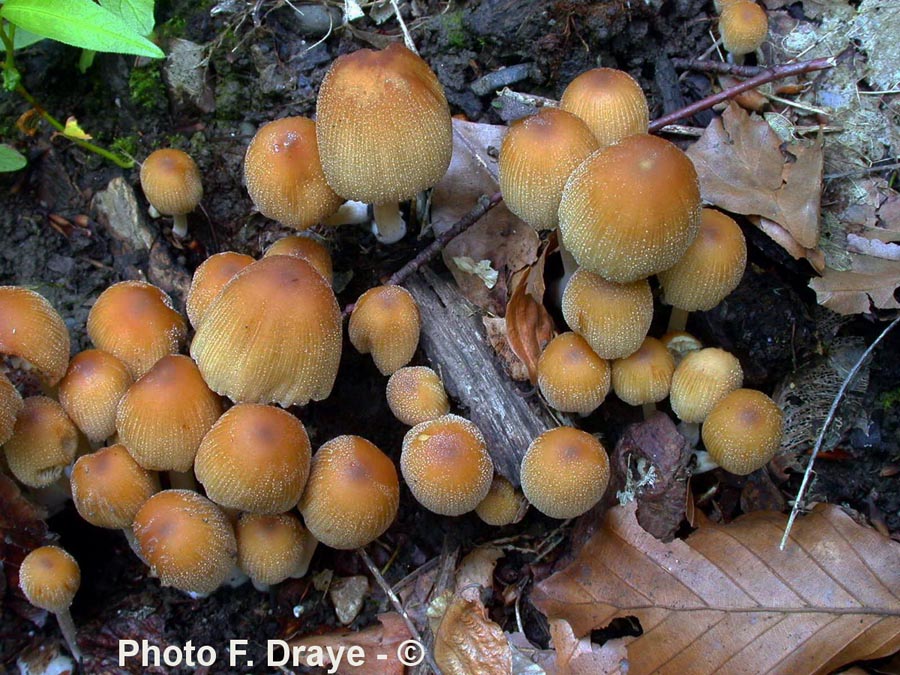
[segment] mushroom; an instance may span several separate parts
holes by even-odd
[[[371,353],[376,366],[383,375],[389,375],[410,362],[417,348],[420,334],[420,314],[415,300],[407,290],[399,286],[386,285],[368,289],[358,300],[351,314],[348,329],[350,341],[361,354]]]
[[[495,475],[488,493],[476,507],[475,512],[482,521],[491,526],[500,527],[517,522],[523,517],[528,505],[522,493],[515,488],[507,479],[499,475]]]
[[[393,462],[372,443],[358,436],[346,435],[335,438],[321,446],[313,458],[308,483],[298,506],[307,527],[317,541],[336,549],[353,549],[363,547],[384,533],[395,519],[399,505],[399,480]]]
[[[20,394],[15,387],[4,374],[0,371],[0,447],[12,436],[16,418],[19,413],[22,409],[24,404]]]
[[[327,248],[312,236],[305,235],[291,235],[283,237],[272,244],[265,252],[264,257],[275,255],[287,255],[299,257],[307,261],[332,285],[333,279],[333,269],[331,256]]]
[[[243,513],[239,519],[235,528],[239,568],[249,576],[254,586],[259,590],[263,590],[288,578],[300,578],[306,574],[312,557],[318,543],[295,515],[288,513],[270,515]]]
[[[450,112],[442,87],[427,63],[401,44],[392,44],[380,51],[364,49],[337,58],[323,80],[318,94],[316,130],[323,169],[328,183],[341,198],[373,203],[376,235],[382,243],[395,243],[405,235],[405,226],[399,212],[398,202],[408,199],[439,182],[449,166],[453,144]]]
[[[542,513],[553,518],[566,519],[581,515],[594,506],[604,495],[609,479],[609,461],[603,445],[595,438],[586,432],[570,427],[559,427],[545,432],[532,441],[522,460],[521,469],[522,490],[530,503]]]
[[[702,422],[717,403],[730,392],[741,387],[743,383],[743,372],[739,361],[735,356],[719,348],[706,348],[688,353],[677,367],[673,376],[670,394],[670,403],[675,414],[684,422],[693,423]]]
[[[560,101],[561,108],[577,116],[587,124],[601,147],[611,146],[629,135],[646,133],[649,125],[649,111],[646,98],[637,81],[624,71],[607,68],[595,68],[579,75],[566,87]]]
[[[299,230],[308,228],[335,212],[344,202],[327,183],[322,168],[316,134],[316,123],[304,117],[286,117],[263,125],[254,136],[246,152],[244,164],[244,173],[247,189],[255,206],[265,216]]]
[[[81,662],[82,656],[77,644],[76,630],[69,608],[79,588],[81,579],[80,569],[77,562],[68,552],[57,546],[42,546],[31,551],[23,560],[19,569],[19,586],[25,596],[32,605],[55,614],[62,633],[71,653],[77,662]]]
[[[726,3],[722,8],[719,20],[719,29],[725,49],[735,57],[741,58],[746,54],[756,51],[765,40],[768,33],[768,20],[765,11],[753,1],[745,0]]]
[[[436,372],[426,366],[415,366],[399,368],[389,378],[386,389],[386,395],[388,406],[396,418],[404,424],[411,426],[437,418],[448,413],[450,406],[443,384]]]
[[[42,380],[52,388],[65,374],[69,359],[70,342],[68,330],[62,318],[44,297],[28,289],[15,286],[0,286],[0,353],[23,359],[39,371]]]
[[[686,355],[692,352],[704,348],[699,339],[683,330],[674,330],[672,331],[667,331],[660,339],[673,356],[675,360],[676,366],[681,362]]]
[[[186,300],[186,312],[191,325],[196,329],[204,317],[209,306],[226,284],[239,272],[255,261],[251,256],[229,251],[215,254],[208,258],[195,270]]]
[[[493,464],[483,436],[475,424],[457,415],[450,414],[417,425],[408,431],[404,438],[400,461],[401,472],[415,499],[432,512],[443,515],[456,516],[472,511],[488,495],[493,475]]]
[[[701,433],[704,445],[713,461],[730,473],[746,475],[766,465],[774,456],[780,447],[783,430],[783,412],[773,400],[761,392],[748,389],[735,389],[719,400],[706,417],[702,426]]]
[[[610,366],[607,361],[596,354],[581,336],[573,332],[566,332],[560,334],[547,344],[540,356],[537,367],[537,382],[539,390],[550,406],[560,411],[588,415],[599,407],[610,390],[611,382]]]
[[[133,381],[128,369],[117,357],[99,350],[89,349],[78,354],[71,360],[66,374],[60,382],[58,392],[59,401],[68,416],[91,443],[100,443],[114,435],[117,406]]]
[[[186,153],[177,149],[162,149],[152,152],[142,163],[140,171],[140,184],[148,201],[160,214],[173,216],[173,235],[183,239],[187,234],[187,215],[198,206],[203,196],[203,188],[199,170],[193,159]]]
[[[13,433],[3,446],[8,466],[13,475],[24,484],[36,488],[47,487],[60,478],[65,468],[74,460],[78,445],[78,430],[55,400],[42,396],[33,396],[24,399],[23,406],[16,418]]]
[[[627,357],[612,362],[612,387],[618,397],[624,402],[634,406],[644,406],[645,418],[655,408],[654,404],[663,400],[668,396],[675,366],[674,358],[660,340],[648,336],[637,351]]]

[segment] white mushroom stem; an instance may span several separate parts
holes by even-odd
[[[173,216],[173,235],[178,238],[186,238],[188,229],[187,226],[187,214],[178,214]]]
[[[693,454],[695,458],[695,465],[691,473],[694,475],[711,471],[721,467],[711,457],[707,451],[695,450]]]
[[[358,201],[349,200],[340,206],[336,212],[322,221],[322,225],[335,226],[366,223],[369,221],[368,204]]]
[[[395,202],[384,204],[377,204],[373,205],[374,213],[374,220],[372,230],[379,242],[383,244],[392,244],[401,240],[406,234],[406,225],[401,216],[399,208],[399,203]]]
[[[689,312],[686,310],[673,306],[668,325],[667,332],[681,331],[685,330]]]
[[[82,659],[82,655],[76,641],[77,631],[73,620],[70,611],[67,609],[56,614],[57,619],[61,632],[72,655],[76,662],[81,663]]]

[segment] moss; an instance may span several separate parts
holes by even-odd
[[[882,409],[886,411],[900,402],[900,387],[891,391],[886,391],[879,396],[878,403],[882,408]]]
[[[111,151],[124,156],[133,157],[137,156],[139,139],[137,135],[129,135],[116,138],[109,146]]]
[[[469,39],[464,26],[463,17],[463,12],[459,10],[443,16],[442,22],[448,46],[457,49],[465,49],[468,45]]]
[[[129,78],[129,89],[131,101],[137,107],[149,111],[154,111],[164,109],[166,102],[166,92],[158,65],[154,64],[147,67],[132,69]]]

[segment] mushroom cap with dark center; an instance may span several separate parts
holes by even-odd
[[[30,603],[35,606],[58,615],[68,610],[80,585],[81,576],[78,564],[68,552],[57,546],[42,546],[31,551],[23,560],[19,569],[19,586]]]
[[[774,456],[780,447],[783,430],[783,412],[773,400],[761,392],[748,389],[736,389],[720,399],[706,417],[701,430],[703,442],[712,459],[725,470],[738,475],[746,475],[766,465]]]
[[[610,390],[611,382],[611,372],[608,362],[596,354],[584,338],[573,332],[564,332],[549,342],[539,357],[537,372],[537,383],[541,393],[552,407],[563,412],[571,412],[587,415],[594,411],[603,401]]]
[[[752,1],[739,0],[735,2],[730,2],[722,8],[719,20],[719,28],[725,49],[736,56],[752,53],[764,42],[768,33],[768,19],[764,9]]]
[[[203,196],[203,188],[199,170],[193,159],[186,153],[177,149],[162,149],[152,152],[142,163],[140,171],[140,182],[147,200],[163,215],[183,215],[191,212],[196,208]]]
[[[613,361],[612,367],[612,386],[617,396],[623,401],[634,406],[660,402],[668,396],[675,367],[674,357],[660,341],[648,336],[637,351],[627,357]]]
[[[357,301],[350,318],[348,332],[351,343],[361,354],[370,353],[381,374],[389,375],[410,362],[418,346],[421,324],[418,306],[412,295],[404,287],[393,285],[385,285],[369,289]]]

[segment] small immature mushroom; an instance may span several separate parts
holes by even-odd
[[[436,372],[426,366],[414,366],[397,369],[389,378],[386,389],[387,404],[394,415],[401,423],[413,426],[446,415],[451,408],[443,384]]]
[[[24,405],[21,396],[15,387],[3,373],[0,373],[0,447],[12,436],[16,418]]]
[[[603,445],[595,438],[586,432],[570,427],[560,427],[544,432],[533,441],[523,457],[521,468],[521,479],[524,495],[532,505],[547,516],[562,519],[577,517],[590,509],[602,498],[609,480],[609,461]]]
[[[527,503],[523,495],[503,476],[497,475],[493,478],[489,492],[474,510],[482,521],[491,526],[500,527],[516,522],[524,513],[527,508]]]
[[[673,330],[666,333],[659,339],[675,358],[676,368],[686,355],[694,351],[701,350],[703,346],[699,339],[683,330]]]
[[[662,343],[663,342],[648,336],[637,351],[627,357],[612,362],[612,386],[617,396],[624,402],[634,406],[642,406],[662,401],[668,396],[675,367],[674,358]]]
[[[164,586],[172,586],[195,596],[204,596],[214,591],[231,573],[236,563],[237,545],[231,523],[220,507],[198,493],[188,490],[165,490],[148,499],[135,516],[133,530],[142,557]]]
[[[649,112],[647,100],[637,81],[624,71],[607,68],[595,68],[579,75],[566,88],[560,100],[560,107],[584,120],[602,148],[611,145],[630,135],[646,133],[649,125]]]
[[[78,444],[78,430],[55,400],[42,396],[33,396],[25,399],[21,410],[17,416],[12,435],[3,446],[9,469],[17,479],[27,486],[38,488],[49,486],[62,476],[63,470],[74,460]]]
[[[725,49],[736,57],[741,57],[746,54],[756,51],[765,40],[768,33],[768,19],[764,9],[751,0],[741,0],[736,2],[730,2],[722,8],[719,20],[719,28]]]
[[[318,541],[333,548],[346,550],[364,547],[385,532],[397,516],[399,504],[399,482],[396,469],[391,459],[370,442],[358,436],[347,435],[335,438],[321,446],[313,458],[308,483],[298,506],[307,528]]]
[[[223,414],[203,438],[195,458],[195,473],[210,499],[224,507],[252,513],[275,514],[285,512],[297,505],[306,484],[310,467],[311,447],[306,431],[300,420],[280,408],[256,404],[238,404]]]
[[[122,281],[111,286],[101,293],[88,315],[87,332],[95,347],[116,357],[125,364],[133,378],[137,379],[147,372],[159,359],[168,354],[176,354],[186,338],[187,326],[180,314],[174,310],[170,299],[162,290],[148,283],[137,281]]]
[[[670,400],[673,411],[683,422],[696,423],[702,422],[717,403],[730,392],[741,387],[743,383],[743,372],[739,361],[735,356],[721,349],[715,348],[706,348],[689,353],[676,368],[672,381]]]
[[[327,183],[322,168],[316,134],[316,122],[304,117],[287,117],[265,124],[258,130],[247,149],[244,164],[244,174],[248,192],[257,209],[265,216],[299,230],[305,229],[319,222],[336,211],[343,201]]]
[[[43,296],[26,288],[11,286],[0,286],[0,353],[21,358],[39,371],[42,380],[53,387],[65,374],[69,359],[70,343],[68,329],[58,313]]]
[[[290,235],[282,238],[273,243],[265,252],[264,257],[275,255],[287,255],[299,257],[307,261],[332,285],[333,279],[333,267],[330,253],[326,247],[312,236],[302,235]]]
[[[583,337],[598,356],[609,360],[623,358],[639,349],[651,325],[653,314],[653,296],[648,282],[644,279],[624,284],[611,282],[583,268],[579,268],[568,283],[564,292],[562,304],[563,316],[571,329]]]
[[[209,306],[226,284],[238,273],[255,261],[251,256],[229,251],[212,255],[208,258],[195,270],[186,300],[186,312],[191,325],[196,329],[202,320]]]
[[[780,447],[783,433],[783,412],[773,400],[761,392],[748,389],[736,389],[728,394],[717,403],[704,420],[701,432],[704,445],[712,460],[728,472],[739,475],[746,475],[766,465],[774,456]]]
[[[545,347],[539,359],[537,369],[537,383],[540,391],[551,407],[561,411],[588,415],[599,407],[610,390],[611,382],[611,372],[608,362],[596,354],[581,336],[573,332],[565,332],[556,337]]]
[[[23,560],[19,569],[19,586],[25,596],[31,604],[56,615],[63,636],[74,659],[80,663],[82,656],[77,644],[76,630],[69,608],[80,586],[81,576],[77,561],[66,551],[56,546],[42,546],[31,551]]]
[[[60,382],[58,392],[59,401],[66,413],[84,435],[93,443],[99,443],[108,439],[116,432],[115,425],[116,413],[119,402],[133,382],[132,378],[126,366],[113,355],[99,350],[88,349],[75,356],[71,361],[65,376]]]
[[[193,159],[185,152],[175,149],[161,149],[153,152],[142,163],[140,173],[141,186],[148,201],[160,214],[173,216],[173,234],[181,239],[187,235],[187,215],[198,206],[203,196],[203,188],[199,170]]]
[[[303,526],[297,517],[289,513],[270,515],[243,513],[235,526],[239,568],[250,577],[255,587],[261,589],[281,582],[290,577],[299,578],[305,575],[318,542]]]
[[[400,462],[402,474],[416,500],[432,512],[442,515],[457,516],[471,511],[488,495],[493,475],[493,464],[483,436],[477,426],[470,421],[456,415],[450,414],[415,426],[407,432],[404,438]]]
[[[350,317],[348,330],[351,343],[361,354],[371,353],[376,366],[383,375],[389,375],[410,362],[418,346],[421,325],[419,310],[415,300],[407,290],[399,286],[378,286],[367,291],[359,298]]]

